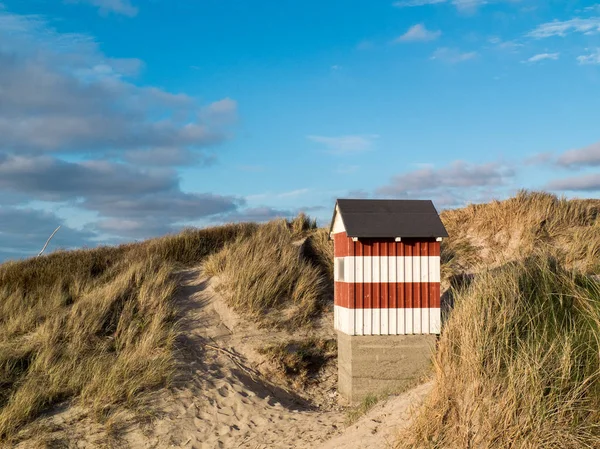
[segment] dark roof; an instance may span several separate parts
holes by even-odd
[[[357,199],[338,199],[337,203],[348,237],[374,238],[395,237],[414,238],[449,237],[432,202],[428,200],[379,200]]]

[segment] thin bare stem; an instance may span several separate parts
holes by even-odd
[[[40,257],[43,253],[47,247],[51,240],[57,232],[61,227],[61,225],[59,225],[50,236],[46,242],[42,249],[39,253],[37,257]]]

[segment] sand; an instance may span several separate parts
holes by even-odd
[[[185,447],[201,449],[216,448],[314,448],[343,428],[344,415],[342,411],[326,405],[324,397],[320,397],[320,407],[285,388],[284,384],[266,380],[260,366],[263,361],[255,348],[282,338],[291,338],[286,332],[269,332],[257,328],[230,311],[208,281],[195,269],[185,275],[179,300],[185,313],[182,323],[185,339],[179,343],[187,349],[180,362],[184,374],[167,396],[162,398],[160,406],[165,412],[163,417],[155,422],[151,431],[144,435],[132,433],[125,437],[132,447]],[[335,397],[335,381],[331,380],[332,405]],[[332,332],[323,328],[322,333]]]
[[[432,389],[433,382],[429,381],[399,395],[390,397],[377,405],[338,436],[331,439],[319,447],[323,449],[382,449],[393,448],[399,431],[409,426],[412,421],[415,412]]]
[[[201,268],[181,272],[182,284],[177,299],[182,312],[180,324],[182,331],[178,346],[178,375],[171,386],[153,394],[146,406],[149,413],[146,419],[139,420],[144,413],[131,414],[123,413],[113,417],[108,423],[98,424],[86,416],[84,411],[71,406],[60,407],[34,425],[30,431],[32,437],[16,447],[21,448],[39,447],[90,448],[188,448],[192,449],[235,448],[269,449],[296,448],[354,449],[390,447],[399,428],[409,422],[411,410],[420,403],[432,386],[428,383],[396,397],[391,397],[375,407],[350,427],[346,423],[347,409],[336,391],[337,367],[334,362],[325,367],[310,388],[296,392],[285,380],[274,375],[271,368],[257,349],[266,344],[282,340],[312,336],[334,338],[333,317],[326,314],[317,329],[293,333],[260,329],[235,314],[215,290],[215,281],[203,277]]]

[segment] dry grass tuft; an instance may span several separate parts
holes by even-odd
[[[256,232],[249,237],[240,237],[225,246],[221,251],[210,256],[206,261],[204,267],[207,274],[220,277],[219,288],[231,307],[240,313],[246,314],[262,324],[280,328],[307,325],[316,317],[331,298],[332,285],[329,281],[329,266],[324,267],[321,262],[326,256],[322,254],[326,247],[322,242],[317,246],[311,246],[307,239],[322,232],[315,230],[314,222],[301,215],[293,221],[277,220],[261,225]]]
[[[274,373],[284,379],[291,381],[295,388],[301,389],[306,387],[310,381],[329,361],[337,356],[337,341],[333,339],[308,338],[310,339],[300,341],[294,340],[267,346],[259,350],[261,354],[265,355],[275,368]]]
[[[426,448],[600,448],[600,285],[587,276],[568,271],[556,260],[547,256],[534,256],[479,273],[471,284],[456,292],[456,306],[442,334],[436,358],[436,387],[413,425],[399,437],[397,447]]]
[[[307,239],[308,253],[313,260],[324,269],[329,278],[329,279],[333,286],[334,272],[334,251],[333,242],[330,238],[328,229],[324,228],[320,228],[311,233]]]
[[[177,268],[199,262],[210,253],[217,251],[229,240],[250,235],[256,231],[257,225],[244,224],[199,230],[188,230],[182,233],[136,244],[68,252],[57,252],[43,257],[0,265],[0,441],[13,437],[22,426],[57,403],[67,400],[76,400],[90,408],[98,419],[105,420],[120,404],[135,405],[140,392],[166,384],[173,371],[173,348],[176,332],[175,311],[172,299],[177,283],[174,272]]]
[[[505,201],[494,201],[490,203],[473,205],[460,209],[445,211],[440,215],[450,236],[442,245],[443,276],[447,279],[450,275],[477,271],[482,267],[499,266],[509,261],[519,259],[541,252],[552,256],[563,263],[569,268],[573,268],[585,273],[600,272],[600,200],[567,200],[548,193],[521,191],[518,195]]]
[[[346,414],[346,424],[351,425],[357,421],[379,403],[381,397],[373,394],[367,394],[359,404],[353,407],[349,408]]]
[[[442,271],[444,284],[450,285],[455,306],[443,328],[436,357],[436,386],[425,407],[421,409],[413,425],[398,437],[397,447],[426,448],[600,448],[600,285],[592,280],[600,271],[600,200],[566,200],[547,193],[522,191],[514,198],[443,212],[441,216],[450,236],[442,245]]]

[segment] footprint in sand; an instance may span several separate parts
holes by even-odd
[[[217,391],[220,396],[224,398],[228,397],[229,395],[229,389],[226,387],[228,386],[223,386],[219,388],[218,387]]]

